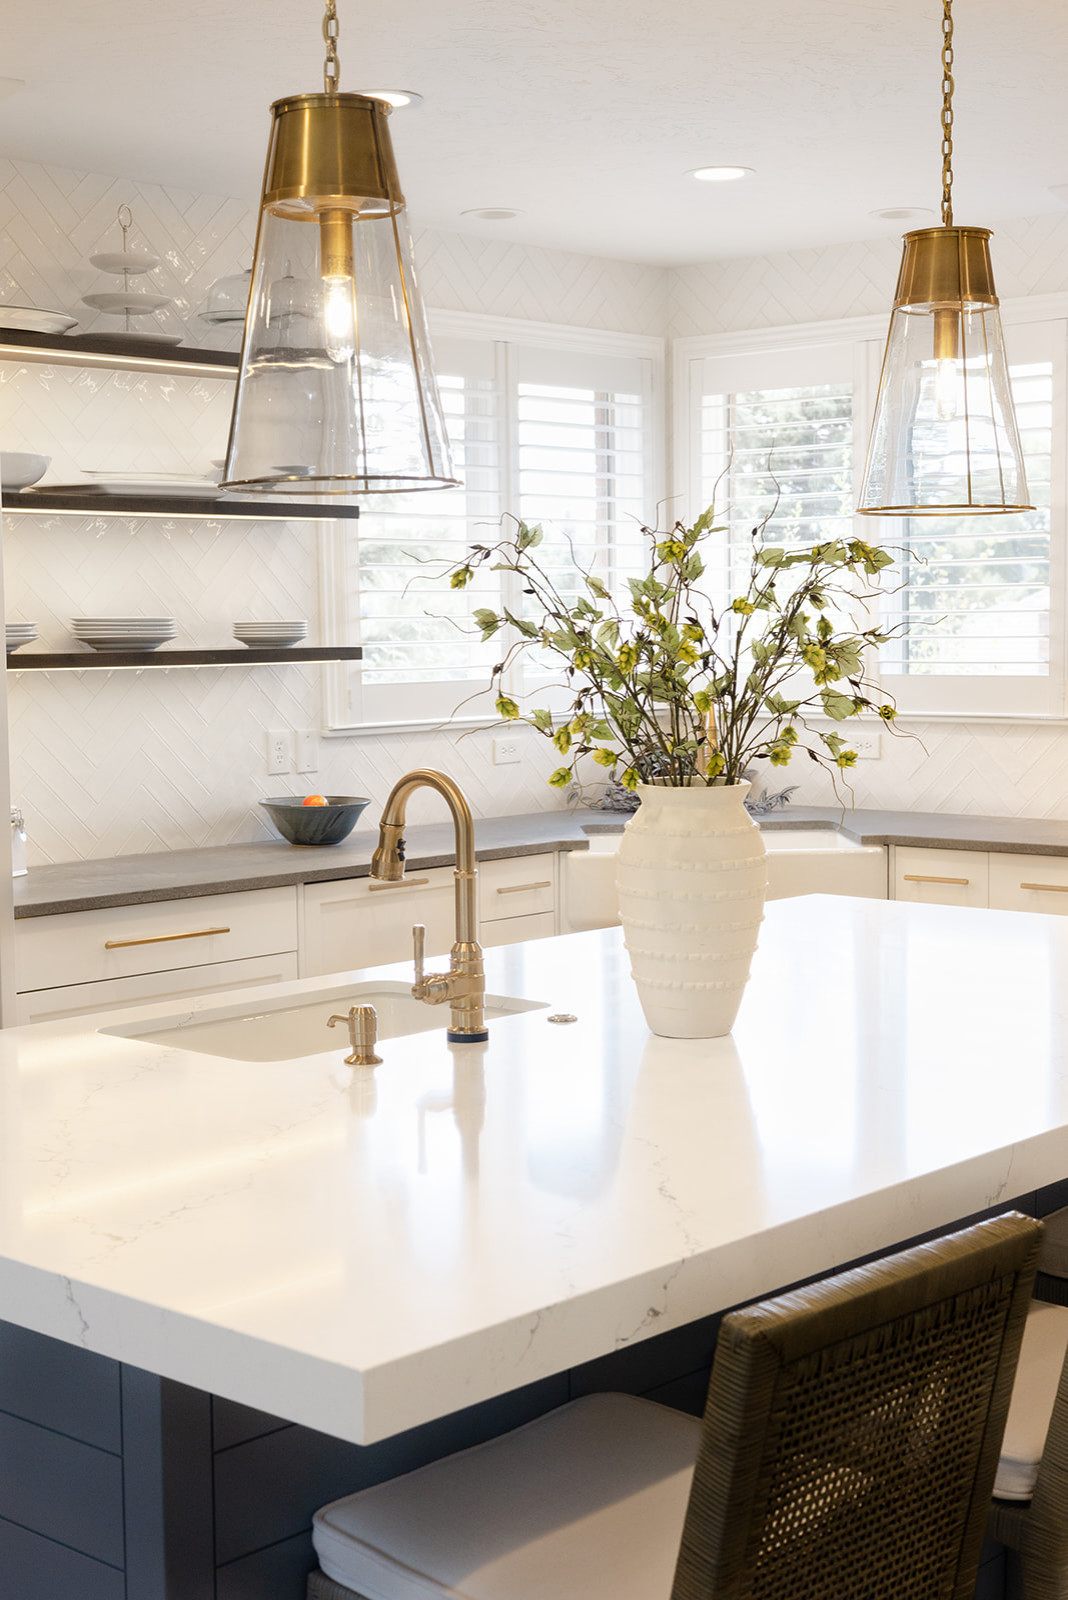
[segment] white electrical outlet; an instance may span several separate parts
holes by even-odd
[[[291,739],[289,730],[269,730],[267,734],[267,773],[272,776],[288,774],[292,768]]]
[[[518,737],[512,736],[494,738],[492,742],[492,754],[493,764],[498,765],[519,763],[521,757]]]
[[[295,770],[299,773],[310,773],[318,771],[318,737],[315,730],[297,730],[295,737],[296,747],[296,757]]]
[[[859,759],[881,759],[881,732],[844,731],[847,748],[854,749]]]

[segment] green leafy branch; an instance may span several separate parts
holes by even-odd
[[[523,720],[547,737],[566,760],[548,779],[554,787],[567,787],[579,762],[587,757],[632,790],[642,781],[736,783],[754,760],[785,767],[798,749],[836,776],[858,759],[841,733],[810,727],[809,716],[841,724],[866,711],[891,726],[897,713],[866,672],[867,653],[892,637],[877,627],[853,630],[839,621],[849,607],[875,598],[875,581],[893,556],[859,539],[835,539],[802,549],[769,543],[768,517],[754,529],[746,588],[718,608],[709,597],[704,546],[725,531],[710,506],[690,527],[678,522],[666,532],[642,528],[649,545],[648,572],[630,580],[622,603],[595,572],[575,563],[581,582],[578,597],[564,595],[540,554],[542,528],[510,518],[506,534],[492,544],[476,544],[449,573],[452,588],[464,589],[484,567],[513,574],[524,601],[521,607],[479,608],[472,615],[484,643],[499,636],[508,646],[491,673],[497,712],[505,720]],[[563,715],[544,708],[524,712],[504,689],[518,654],[544,652],[562,664],[571,702]]]

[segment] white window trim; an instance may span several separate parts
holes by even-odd
[[[709,357],[795,351],[821,345],[854,343],[854,415],[856,422],[854,489],[858,496],[889,315],[889,306],[886,314],[680,338],[672,343],[670,377],[674,423],[673,456],[673,498],[692,516],[703,510],[698,415],[694,404],[700,366]],[[1050,604],[1051,672],[1047,679],[985,678],[931,679],[941,692],[942,704],[934,694],[928,704],[911,703],[900,708],[902,722],[1015,722],[1058,723],[1066,720],[1065,673],[1068,662],[1068,452],[1065,448],[1065,420],[1068,411],[1063,358],[1055,369],[1055,415],[1051,496],[1051,593]],[[1001,311],[1004,326],[1063,321],[1068,342],[1068,293],[1002,300]],[[901,542],[888,518],[880,535],[878,519],[856,517],[857,536],[878,542]],[[1028,683],[1044,685],[1043,705],[1033,702],[1014,711],[1012,694]],[[900,677],[887,678],[887,693],[903,681]]]
[[[666,412],[668,341],[660,337],[463,312],[427,309],[432,342],[435,336],[492,340],[507,344],[566,350],[582,354],[611,354],[648,359],[651,370],[650,416],[648,421],[650,500],[659,505],[665,496],[667,431]],[[490,716],[354,722],[349,711],[349,668],[342,662],[324,666],[323,737],[350,738],[446,729],[461,732],[495,725],[500,719]],[[331,519],[319,523],[320,612],[325,644],[359,643],[359,618],[349,614],[348,595],[351,587],[346,581],[346,542],[360,526]],[[509,479],[509,498],[514,500],[518,467],[512,441],[505,439],[505,471]]]

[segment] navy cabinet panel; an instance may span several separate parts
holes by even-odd
[[[0,1518],[0,1595],[5,1600],[125,1600],[125,1584],[122,1572],[100,1563]]]
[[[0,1409],[117,1454],[121,1449],[121,1427],[119,1363],[73,1345],[5,1323],[0,1323]]]
[[[119,1458],[17,1418],[0,1414],[0,1517],[121,1569],[124,1564],[122,1462]]]
[[[233,1446],[294,1425],[269,1413],[218,1397],[213,1398],[213,1443],[216,1452]]]
[[[218,1569],[216,1575],[216,1600],[304,1600],[308,1573],[315,1568],[316,1564],[310,1533],[304,1533]]]

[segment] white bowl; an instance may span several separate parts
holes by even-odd
[[[51,462],[51,458],[44,455],[15,452],[0,452],[0,483],[4,489],[19,490],[33,485],[43,477]]]

